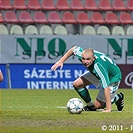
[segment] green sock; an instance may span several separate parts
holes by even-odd
[[[87,103],[88,103],[92,100],[91,99],[90,95],[86,87],[78,89],[76,89],[77,92],[83,100]]]
[[[112,104],[118,101],[121,97],[121,95],[120,94],[116,94],[114,98],[111,102]]]

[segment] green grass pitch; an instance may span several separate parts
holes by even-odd
[[[67,101],[71,98],[76,97],[80,98],[78,94],[77,94],[75,90],[12,90],[8,89],[8,90],[1,89],[0,92],[0,133],[119,133],[128,133],[133,132],[133,89],[119,89],[118,92],[122,91],[125,95],[125,106],[123,112],[118,112],[115,105],[116,104],[112,105],[113,111],[110,113],[103,113],[98,111],[94,112],[83,112],[80,114],[71,114],[67,111],[66,107]],[[99,90],[94,90],[90,89],[89,91],[91,95],[93,100],[94,100]]]

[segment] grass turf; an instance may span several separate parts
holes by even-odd
[[[80,98],[77,93],[73,90],[0,90],[1,101],[0,104],[0,133],[99,133],[106,132],[104,133],[113,132],[120,132],[124,133],[133,132],[133,102],[133,98],[132,89],[118,89],[125,94],[125,106],[123,112],[118,112],[115,105],[116,104],[112,105],[113,110],[111,113],[93,112],[83,112],[80,114],[69,114],[66,108],[67,101],[71,98],[76,97]],[[97,96],[98,90],[89,90],[93,100]],[[103,125],[105,125],[107,129],[103,132],[102,128]]]

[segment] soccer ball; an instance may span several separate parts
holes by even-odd
[[[67,102],[67,106],[68,112],[70,112],[72,114],[80,114],[82,112],[84,105],[84,103],[82,102],[83,101],[78,98],[72,98]]]

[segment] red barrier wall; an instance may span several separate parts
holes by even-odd
[[[120,86],[120,88],[133,88],[133,65],[132,64],[128,65],[129,64],[125,64],[121,65],[118,65],[120,68],[122,72],[122,80]]]

